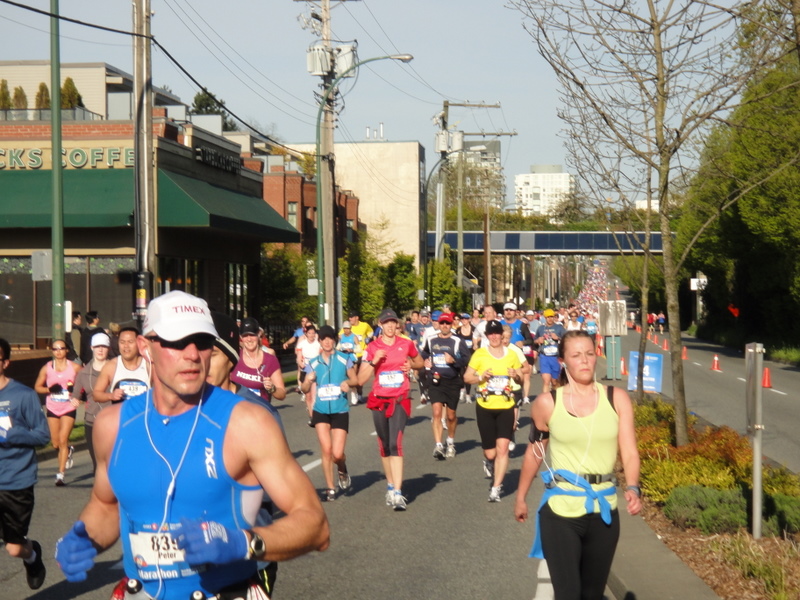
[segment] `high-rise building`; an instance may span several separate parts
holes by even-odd
[[[530,173],[515,175],[515,200],[514,209],[522,212],[524,216],[539,215],[550,215],[559,204],[575,192],[575,177],[569,173],[564,172],[561,165],[532,165]]]

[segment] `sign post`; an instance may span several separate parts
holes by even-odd
[[[764,428],[762,410],[762,389],[760,376],[763,370],[763,362],[764,346],[760,343],[751,343],[746,345],[746,406],[747,428],[748,435],[752,437],[753,454],[752,508],[753,539],[761,539],[762,509],[762,437]]]

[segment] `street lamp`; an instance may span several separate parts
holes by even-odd
[[[327,203],[323,197],[323,189],[321,177],[322,169],[321,140],[321,123],[324,110],[332,93],[342,78],[363,64],[380,60],[396,60],[407,63],[414,59],[411,54],[399,54],[376,57],[357,62],[339,74],[326,89],[320,101],[318,111],[316,123],[316,169],[317,175],[316,198],[317,222],[317,255],[318,305],[318,321],[320,325],[326,324],[325,305],[329,298],[333,296],[333,284],[326,290],[326,284],[324,264],[324,222],[323,215],[325,211],[333,209],[330,196]],[[328,234],[333,236],[333,230]],[[325,188],[331,188],[327,184]]]

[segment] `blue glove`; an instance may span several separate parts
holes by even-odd
[[[180,527],[176,533],[178,547],[184,551],[186,561],[192,566],[204,564],[223,564],[246,559],[248,552],[247,536],[243,530],[232,530],[217,522],[182,518]]]
[[[55,558],[69,582],[80,582],[87,579],[87,573],[94,565],[94,558],[98,553],[87,533],[84,522],[79,520],[75,522],[70,531],[57,542],[56,547]]]

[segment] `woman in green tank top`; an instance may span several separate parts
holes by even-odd
[[[624,390],[611,387],[606,389],[595,381],[596,353],[593,339],[584,331],[570,331],[560,340],[558,354],[562,367],[558,387],[554,392],[539,395],[532,406],[531,440],[524,457],[515,504],[515,518],[524,523],[528,516],[526,495],[542,463],[547,467],[542,475],[546,488],[537,516],[536,540],[530,556],[546,558],[556,600],[567,598],[602,599],[619,535],[619,520],[613,471],[618,451],[622,461],[626,485],[624,496],[628,512],[634,516],[641,511],[639,480],[640,462],[636,441],[631,400]],[[549,446],[549,458],[545,459],[545,450]]]

